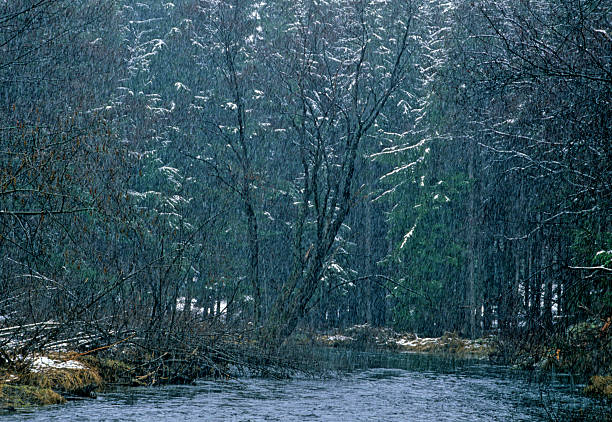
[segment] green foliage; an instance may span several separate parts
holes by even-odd
[[[395,327],[402,330],[409,330],[430,335],[439,335],[445,331],[457,330],[462,310],[456,305],[462,301],[460,280],[464,277],[466,245],[460,234],[464,227],[465,219],[463,206],[470,189],[470,182],[460,173],[448,175],[443,181],[433,177],[431,167],[425,166],[420,177],[415,174],[397,189],[397,198],[406,198],[397,202],[388,216],[389,234],[394,246],[392,252],[383,263],[390,272],[401,274],[400,286],[392,286],[396,301],[393,310]]]

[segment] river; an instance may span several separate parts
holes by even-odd
[[[373,354],[344,351],[332,351],[334,372],[324,377],[298,376],[283,380],[242,377],[230,380],[198,381],[195,385],[124,389],[99,394],[96,399],[78,400],[62,405],[16,413],[0,415],[2,421],[207,421],[470,421],[534,421],[567,420],[566,409],[596,411],[595,404],[576,393],[579,387],[567,376],[548,377],[545,383],[535,381],[532,374],[477,361],[453,360],[427,356],[404,354]],[[595,416],[583,415],[584,420],[592,420]]]

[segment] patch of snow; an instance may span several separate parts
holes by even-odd
[[[400,338],[400,339],[396,341],[396,345],[397,344],[401,346],[408,346],[413,347],[417,345],[419,341],[415,340],[409,340],[404,338]]]
[[[32,370],[34,372],[42,372],[49,369],[87,369],[80,362],[73,360],[64,361],[52,359],[45,356],[41,356],[34,359],[31,364]]]
[[[183,311],[185,307],[185,297],[181,297],[177,298],[176,306],[176,310],[179,311]]]
[[[379,178],[381,181],[388,177],[389,177],[397,173],[401,172],[414,166],[421,162],[423,157],[422,157],[411,163],[406,164],[396,168],[384,175]]]
[[[344,270],[341,266],[336,263],[332,263],[329,267],[334,271],[338,273],[343,273],[344,271]]]
[[[175,83],[174,86],[177,91],[183,90],[187,91],[191,91],[187,86],[182,83],[182,82],[179,81]]]
[[[400,246],[400,249],[402,249],[405,245],[409,238],[413,236],[415,228],[416,228],[417,224],[416,221],[415,223],[408,233],[406,233]]]
[[[428,139],[426,138],[414,144],[406,144],[385,148],[381,151],[376,153],[371,154],[368,158],[374,158],[378,156],[392,154],[396,154],[423,146]],[[409,133],[403,133],[401,134],[394,134],[402,138]]]
[[[343,341],[341,342],[348,341],[353,341],[354,339],[355,338],[337,334],[339,335],[327,336],[325,338],[326,340],[331,341]]]
[[[441,339],[437,338],[418,338],[413,340],[409,340],[405,338],[401,338],[395,342],[401,346],[405,346],[412,347],[421,346],[429,344],[439,343]]]

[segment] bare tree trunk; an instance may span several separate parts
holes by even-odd
[[[553,324],[552,319],[552,307],[553,285],[551,275],[551,271],[546,268],[550,259],[549,248],[547,243],[544,240],[541,247],[542,249],[542,264],[545,266],[542,270],[542,282],[544,286],[543,309],[542,315],[543,319],[543,324],[546,329],[551,329]]]
[[[475,338],[476,334],[476,303],[475,282],[476,238],[475,227],[476,223],[475,212],[475,186],[471,185],[468,213],[469,236],[468,275],[467,298],[467,314],[468,331],[470,338]],[[474,147],[471,142],[468,146],[469,153],[468,176],[470,181],[474,183]]]
[[[373,252],[372,239],[373,235],[372,212],[372,205],[370,201],[366,201],[365,205],[366,211],[365,215],[366,221],[366,240],[365,238],[366,245],[365,250],[367,254],[367,270],[368,274],[374,274]],[[373,284],[371,279],[367,278],[364,282],[364,294],[361,300],[365,305],[365,321],[372,325],[376,325],[373,316]]]

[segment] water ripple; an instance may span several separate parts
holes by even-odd
[[[137,388],[102,394],[95,400],[75,401],[63,406],[57,406],[24,413],[0,415],[0,420],[13,421],[157,421],[403,421],[435,422],[488,421],[519,421],[530,422],[548,420],[541,385],[506,369],[476,363],[437,371],[431,366],[425,369],[412,369],[408,363],[394,366],[358,370],[329,379],[295,379],[289,380],[249,379],[222,381],[202,381],[193,386],[170,386],[158,388]],[[546,394],[554,394],[550,401],[579,407],[587,404],[584,399],[570,392],[565,384],[558,382],[546,387]]]

